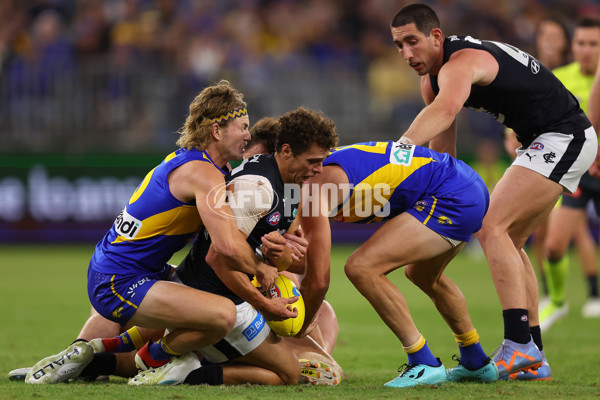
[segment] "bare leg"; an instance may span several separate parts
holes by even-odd
[[[169,327],[177,328],[166,336],[166,341],[171,349],[176,352],[182,353],[211,345],[228,334],[235,324],[236,308],[230,300],[221,296],[201,291],[176,283],[164,281],[159,281],[153,285],[129,322],[132,324],[149,328],[162,329]]]
[[[347,275],[355,286],[371,304],[389,328],[393,331],[404,346],[413,345],[421,336],[412,319],[405,299],[401,292],[385,275],[402,266],[419,262],[425,263],[431,261],[429,272],[436,270],[435,276],[439,277],[450,258],[454,255],[450,244],[440,236],[426,227],[409,214],[404,213],[389,221],[376,231],[373,236],[351,255],[346,264],[345,269]],[[463,296],[460,293],[446,300],[452,303],[454,299]],[[443,261],[434,266],[434,260]],[[402,246],[397,245],[402,242]]]
[[[511,166],[492,192],[489,210],[483,222],[483,227],[477,236],[485,253],[503,310],[510,309],[524,309],[528,308],[527,288],[538,284],[534,274],[528,270],[532,268],[530,263],[525,264],[522,257],[521,250],[526,240],[533,231],[546,217],[552,209],[562,191],[562,187],[558,184],[545,178],[538,173],[519,166]]]
[[[121,326],[117,323],[109,320],[100,315],[92,306],[91,308],[91,312],[89,317],[82,328],[78,336],[79,339],[90,340],[96,338],[108,338],[116,336],[121,333]]]
[[[227,385],[234,385],[246,383],[268,385],[290,385],[297,384],[300,378],[300,367],[294,354],[284,341],[272,332],[265,341],[257,348],[250,353],[235,360],[235,364],[223,366],[223,383]]]

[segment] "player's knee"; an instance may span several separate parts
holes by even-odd
[[[228,300],[227,302],[223,302],[217,307],[213,308],[213,315],[210,319],[212,324],[211,331],[220,334],[221,336],[225,336],[232,330],[235,325],[236,321],[236,317],[237,311],[235,306],[232,302]]]
[[[551,243],[550,244],[546,246],[544,253],[545,253],[545,257],[551,262],[557,262],[561,260],[564,256],[565,254],[565,250],[560,247],[562,246],[556,246],[555,244]]]
[[[425,293],[429,294],[433,292],[435,288],[436,282],[435,282],[427,276],[424,277],[422,274],[418,274],[414,269],[409,268],[405,268],[405,276],[414,284]]]
[[[348,259],[345,265],[344,270],[346,275],[352,283],[356,284],[361,282],[368,276],[367,265],[364,261],[363,257],[352,254]]]
[[[489,243],[498,239],[502,235],[508,233],[501,227],[493,223],[488,222],[484,219],[481,229],[476,234],[478,240],[483,249],[485,249]]]

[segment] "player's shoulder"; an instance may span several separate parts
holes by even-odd
[[[266,177],[270,179],[274,178],[278,169],[277,163],[276,163],[272,154],[257,154],[245,160],[237,167],[232,170],[229,175],[230,179],[245,175],[257,175]]]

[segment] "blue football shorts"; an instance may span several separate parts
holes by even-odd
[[[468,242],[471,236],[481,228],[482,222],[489,205],[489,192],[482,179],[478,177],[475,181],[465,187],[445,193],[441,192],[421,198],[412,208],[405,211],[412,215],[430,229],[437,233],[450,239]]]
[[[171,266],[167,265],[163,270],[158,273],[134,274],[107,274],[96,271],[90,266],[88,270],[88,295],[92,305],[102,316],[123,326],[128,322],[136,311],[146,295],[149,289],[159,280],[167,280],[171,270]]]

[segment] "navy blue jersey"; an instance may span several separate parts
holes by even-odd
[[[547,132],[556,132],[571,135],[583,135],[583,131],[591,125],[581,108],[577,100],[554,75],[551,71],[530,55],[513,46],[500,42],[480,40],[467,36],[450,36],[444,40],[443,64],[447,62],[452,54],[466,48],[488,51],[499,64],[499,71],[493,82],[486,86],[472,85],[471,94],[463,106],[492,114],[497,120],[515,131],[520,142],[526,147],[538,136]],[[437,76],[429,75],[433,92],[437,95],[439,91]]]
[[[235,179],[254,176],[266,178],[270,183],[273,198],[271,206],[260,218],[248,236],[247,241],[259,257],[263,257],[260,249],[262,236],[267,233],[276,230],[283,234],[288,230],[295,218],[298,206],[298,199],[294,203],[290,197],[291,193],[286,193],[285,186],[275,159],[273,155],[256,155],[243,163],[226,176],[226,180],[229,184]],[[204,261],[212,240],[205,228],[199,235],[190,252],[182,262],[177,269],[177,274],[183,283],[194,288],[221,295],[230,299],[237,305],[245,301],[232,292],[217,276],[210,265]]]

